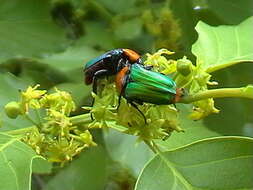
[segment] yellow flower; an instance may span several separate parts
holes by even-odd
[[[38,84],[33,87],[29,86],[26,91],[22,92],[21,93],[21,106],[22,113],[28,113],[30,107],[34,109],[39,109],[41,107],[39,101],[39,99],[48,91],[44,90],[36,90],[40,85]]]
[[[40,96],[42,96],[48,91],[44,90],[36,90],[40,85],[38,84],[33,87],[29,86],[25,92],[22,92],[22,97],[25,99],[29,100],[34,99],[38,99],[42,97]]]
[[[55,90],[56,92],[51,94],[47,94],[41,98],[40,103],[43,106],[41,107],[49,108],[52,110],[58,111],[64,113],[65,115],[69,115],[71,111],[74,111],[76,106],[75,105],[74,100],[73,102],[71,95],[67,92],[63,91],[59,91],[56,87]]]

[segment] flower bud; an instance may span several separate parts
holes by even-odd
[[[18,102],[12,101],[5,105],[5,112],[8,117],[13,119],[17,118],[17,116],[21,114],[21,111],[20,106]]]
[[[182,58],[184,59],[179,59],[177,62],[177,71],[184,76],[188,76],[192,71],[192,64],[190,60],[189,60],[185,57]]]
[[[84,133],[80,134],[80,136],[83,142],[88,146],[96,146],[96,144],[93,140],[93,138],[89,131],[87,129]]]

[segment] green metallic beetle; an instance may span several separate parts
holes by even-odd
[[[179,100],[182,93],[181,89],[177,89],[176,84],[171,78],[163,74],[146,69],[142,65],[136,64],[124,67],[121,71],[117,73],[116,78],[116,86],[118,91],[120,95],[119,100],[120,105],[120,100],[122,96],[144,116],[144,114],[138,109],[137,104],[150,103],[158,105],[164,105],[175,104]]]

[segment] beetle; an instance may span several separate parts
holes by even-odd
[[[137,104],[142,105],[144,102],[159,105],[164,105],[175,104],[179,100],[182,95],[182,89],[177,88],[176,84],[170,77],[158,72],[152,71],[138,64],[132,64],[121,69],[117,74],[115,79],[116,85],[117,90],[119,94],[119,100],[118,107],[119,109],[120,101],[122,96],[134,107],[141,113],[144,118],[146,124],[146,119],[144,115],[138,108]]]
[[[140,55],[134,51],[130,49],[115,49],[110,51],[109,51],[100,56],[93,59],[86,63],[84,67],[85,83],[88,85],[93,83],[93,92],[97,93],[97,79],[107,76],[115,75],[118,72],[124,67],[130,64],[134,64],[134,63],[138,64],[142,64],[142,61]]]

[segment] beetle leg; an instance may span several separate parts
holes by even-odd
[[[140,57],[136,62],[138,64],[143,65],[142,60]]]
[[[122,58],[120,59],[119,59],[117,67],[117,72],[118,72],[123,68],[128,65],[128,60],[126,60]]]
[[[106,70],[100,70],[96,72],[93,77],[93,84],[92,89],[93,87],[92,91],[96,94],[97,94],[97,82],[98,78],[107,74],[109,72]],[[93,107],[95,99],[93,98],[91,107],[92,106]]]
[[[144,65],[140,57],[136,62],[138,64],[143,66],[143,68],[145,68],[147,70],[152,70],[153,66],[151,65]]]
[[[117,112],[120,106],[122,95],[122,90],[119,96],[119,97],[118,101]]]
[[[93,87],[92,91],[96,94],[97,94],[97,81],[100,77],[105,76],[108,72],[107,70],[103,69],[104,70],[100,70],[95,73],[93,77],[93,84],[92,89]],[[93,107],[95,100],[93,97],[91,106]],[[92,113],[91,114],[91,119],[94,120]]]
[[[129,79],[129,75],[126,75],[123,80],[125,80],[123,82],[123,86],[120,92],[119,98],[118,101],[117,112],[119,108],[120,107],[121,99],[124,94],[124,92],[128,82],[130,81],[128,81]]]
[[[140,109],[139,109],[137,105],[132,102],[130,102],[131,107],[132,106],[136,109],[137,109],[138,112],[143,116],[145,124],[147,124],[146,117],[145,116]]]
[[[136,101],[134,102],[140,105],[143,105],[143,102],[137,99],[133,101]]]
[[[147,70],[152,70],[153,68],[153,66],[151,65],[147,65],[143,67]]]
[[[100,70],[95,73],[93,77],[93,91],[96,95],[97,93],[97,81],[100,77],[105,76],[108,74],[108,70],[102,69],[104,70]]]
[[[90,115],[92,122],[94,120],[92,112]]]

